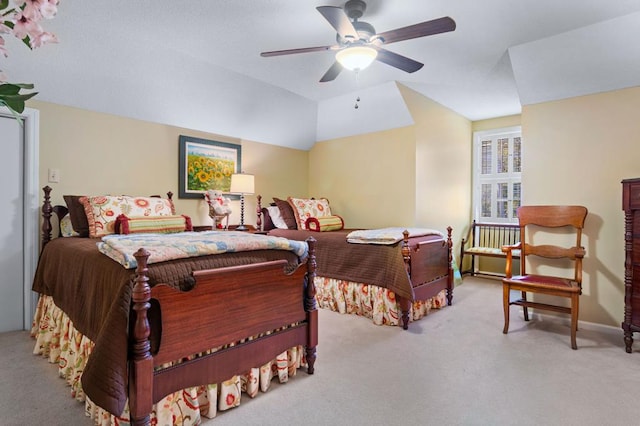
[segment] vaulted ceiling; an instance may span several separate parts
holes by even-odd
[[[265,58],[259,52],[266,51],[336,44],[336,32],[315,8],[322,5],[343,6],[343,1],[330,0],[309,2],[277,0],[113,1],[61,1],[56,19],[44,22],[45,29],[58,35],[59,43],[31,51],[7,40],[10,56],[0,64],[12,82],[34,82],[40,100],[289,147],[308,149],[317,141],[407,125],[412,122],[395,83],[401,83],[473,121],[519,113],[524,105],[640,85],[640,0],[369,0],[363,18],[381,32],[445,16],[455,19],[456,31],[390,44],[387,49],[426,64],[419,71],[409,74],[378,61],[357,75],[344,70],[333,82],[318,82],[334,61],[334,53],[329,51]],[[359,96],[359,108],[353,108]]]

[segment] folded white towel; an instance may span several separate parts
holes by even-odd
[[[349,243],[364,244],[374,244],[391,245],[403,240],[403,233],[406,229],[409,233],[409,237],[413,237],[429,235],[438,235],[444,238],[444,234],[439,231],[431,229],[419,228],[387,227],[389,228],[385,228],[366,230],[359,230],[350,232],[346,238]]]

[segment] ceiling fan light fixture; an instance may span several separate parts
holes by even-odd
[[[376,58],[378,53],[376,49],[366,46],[352,46],[341,50],[336,53],[336,60],[345,68],[349,70],[362,70],[368,67]]]

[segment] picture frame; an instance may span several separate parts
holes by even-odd
[[[207,189],[219,189],[229,198],[238,199],[239,195],[229,193],[232,174],[241,172],[241,145],[236,144],[180,135],[179,140],[179,198],[202,199]]]

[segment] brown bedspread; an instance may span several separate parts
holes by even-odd
[[[267,234],[302,241],[311,236],[317,240],[316,248],[317,276],[338,279],[360,283],[371,284],[389,289],[398,295],[414,301],[414,291],[407,273],[401,251],[401,243],[390,245],[362,244],[354,244],[346,242],[346,235],[353,230],[349,229],[327,232],[315,232],[303,230],[294,230],[272,229]],[[434,235],[410,238],[410,247],[414,247],[421,241],[443,240],[441,236]]]
[[[124,408],[127,396],[127,353],[128,323],[131,299],[131,284],[132,272],[98,251],[95,238],[56,238],[48,243],[41,254],[32,287],[33,291],[53,297],[54,303],[67,314],[76,329],[95,343],[94,348],[82,376],[83,390],[94,403],[119,416]],[[244,252],[228,253],[177,260],[149,265],[149,286],[164,283],[186,290],[193,286],[192,271],[284,259],[288,260],[288,270],[294,270],[299,263],[298,257],[292,252],[281,250],[257,250]]]

